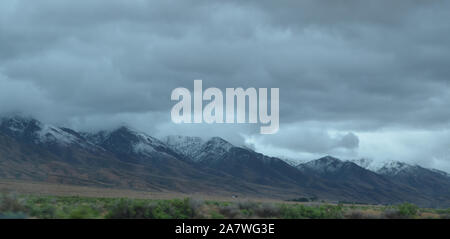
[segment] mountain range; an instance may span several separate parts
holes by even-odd
[[[127,127],[120,127],[114,130],[89,133],[76,131],[72,129],[46,124],[32,118],[15,116],[0,118],[0,179],[12,179],[92,186],[153,191],[168,191],[188,193],[204,193],[220,195],[241,195],[281,199],[312,198],[329,201],[339,201],[381,204],[393,204],[407,201],[428,207],[450,207],[450,176],[445,172],[399,162],[391,162],[374,167],[371,161],[362,159],[345,161],[329,156],[307,162],[294,166],[278,158],[264,155],[248,148],[236,146],[219,137],[213,137],[209,139],[187,136],[170,136],[159,139]]]

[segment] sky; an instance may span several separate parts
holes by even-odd
[[[60,0],[1,0],[0,5],[0,114],[26,114],[47,122],[86,131],[92,131],[126,125],[159,137],[173,134],[222,137],[237,145],[245,145],[265,154],[293,160],[308,160],[329,154],[344,159],[369,158],[377,161],[396,160],[436,168],[450,172],[450,26],[450,1],[388,0],[344,1],[329,0],[281,1],[257,0],[242,1],[170,0],[147,1],[141,0],[80,0],[76,1]],[[175,103],[170,100],[171,91],[178,86],[192,89],[194,79],[202,79],[204,88],[215,87],[222,89],[229,87],[280,88],[280,131],[272,135],[259,135],[259,124],[173,124],[170,119],[170,110]]]

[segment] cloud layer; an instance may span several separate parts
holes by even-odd
[[[450,3],[446,1],[267,1],[164,1],[120,0],[78,1],[44,0],[38,1],[4,0],[0,4],[0,113],[23,112],[53,123],[67,124],[84,129],[111,127],[125,123],[157,135],[172,133],[205,135],[215,133],[238,143],[249,142],[266,153],[288,155],[292,158],[309,157],[331,153],[346,157],[368,157],[400,160],[428,165],[432,161],[442,169],[450,170],[450,162],[446,147],[449,143],[450,91],[449,87],[450,37]],[[253,125],[173,125],[170,121],[170,90],[180,86],[192,88],[193,79],[203,79],[204,87],[280,87],[280,133],[273,136],[261,136]],[[392,147],[380,147],[389,141]]]

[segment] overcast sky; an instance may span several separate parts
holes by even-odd
[[[218,135],[237,144],[246,144],[266,154],[293,159],[311,159],[329,154],[347,159],[365,157],[377,160],[399,160],[450,171],[450,1],[431,1],[405,0],[289,1],[257,0],[249,1],[208,1],[80,0],[74,1],[52,0],[1,0],[0,5],[0,114],[20,113],[29,114],[46,122],[74,127],[81,130],[94,130],[114,127],[125,124],[158,137],[171,134],[196,135]],[[256,87],[280,87],[280,131],[274,135],[260,135],[257,125],[174,125],[170,120],[170,110],[174,103],[170,101],[170,92],[177,87],[193,88],[193,79],[202,79],[204,87]]]

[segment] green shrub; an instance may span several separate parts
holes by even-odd
[[[129,199],[119,199],[109,208],[107,213],[106,218],[119,219],[137,219],[154,218],[153,212],[156,207],[156,205],[152,203],[145,203]]]
[[[225,217],[221,214],[215,211],[212,211],[210,217],[211,215],[211,219],[225,219]]]
[[[190,203],[190,199],[187,198],[182,200],[180,199],[166,200],[153,202],[149,202],[141,200],[121,199],[115,204],[111,207],[108,210],[107,218],[136,218],[159,219],[186,219],[193,218],[196,214],[193,208],[193,204]]]
[[[67,218],[72,219],[87,219],[98,218],[99,216],[99,212],[93,209],[93,208],[86,205],[82,205],[71,209],[69,213],[68,214]]]
[[[408,203],[405,203],[398,205],[398,210],[400,214],[401,215],[407,218],[412,218],[416,216],[417,216],[418,212],[418,206],[417,206],[413,204]]]
[[[342,218],[343,216],[342,207],[338,206],[327,205],[323,206],[315,206],[293,205],[289,205],[283,204],[285,205],[281,205],[280,214],[282,218],[291,219],[329,219]]]
[[[56,218],[56,211],[57,211],[56,207],[52,204],[29,204],[28,202],[27,210],[30,214],[31,216],[44,219],[51,219]]]

